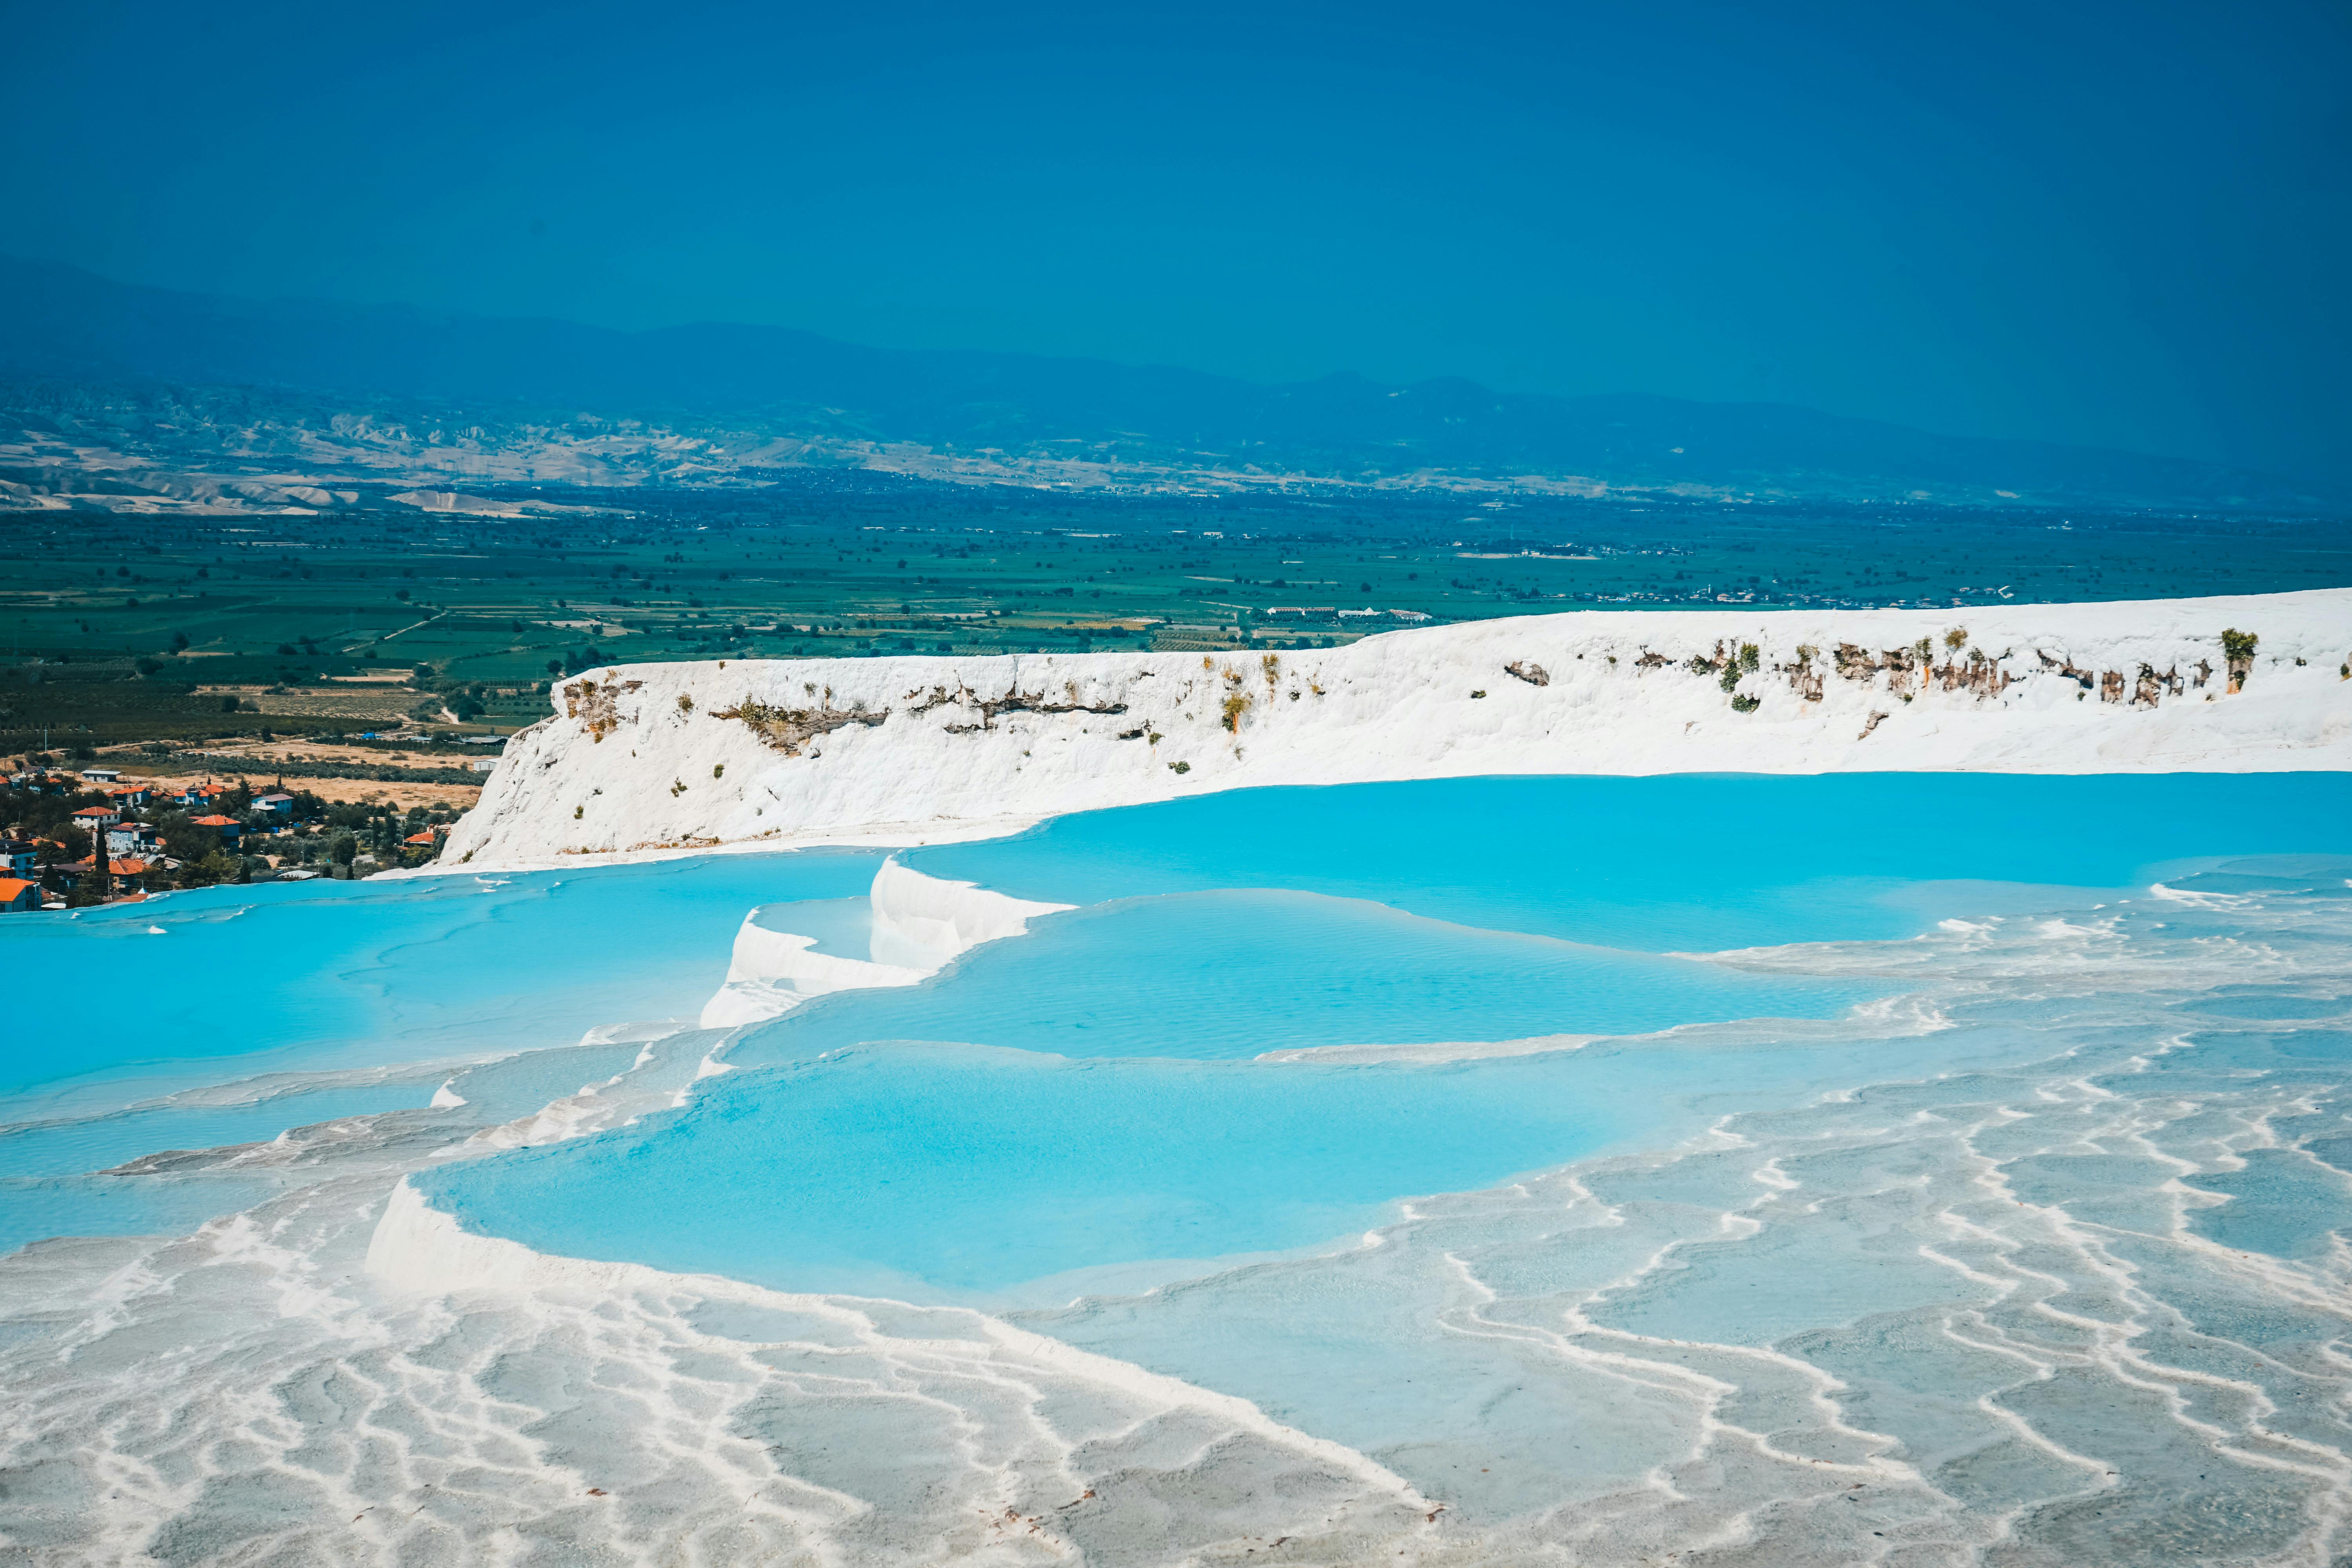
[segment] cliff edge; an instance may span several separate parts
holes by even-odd
[[[1957,770],[2042,773],[2352,769],[2352,589],[2269,595],[1936,610],[1577,612],[1385,634],[1335,650],[692,662],[602,668],[554,686],[554,715],[513,738],[477,806],[454,828],[437,869],[478,869],[828,842],[915,843],[995,835],[1050,816],[1240,787],[1487,774]]]

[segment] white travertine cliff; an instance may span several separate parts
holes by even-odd
[[[1953,770],[2054,773],[2347,769],[2352,759],[2352,589],[2269,595],[1938,610],[1578,612],[1391,633],[1331,650],[698,662],[603,668],[555,686],[553,717],[514,737],[476,808],[453,831],[438,869],[478,869],[815,842],[915,843],[998,834],[1053,815],[1244,787],[1486,774]],[[2224,649],[2225,629],[2258,638],[2251,658]]]

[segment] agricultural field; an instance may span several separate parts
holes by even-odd
[[[1133,498],[815,477],[727,490],[484,489],[484,497],[543,511],[520,517],[426,511],[378,498],[321,513],[130,516],[98,510],[0,513],[0,752],[191,748],[234,738],[251,744],[398,730],[455,741],[510,731],[547,712],[547,682],[588,666],[667,659],[1333,644],[1409,625],[1585,607],[1660,608],[1706,603],[1969,605],[2008,599],[2078,600],[2339,585],[2352,581],[2352,538],[2311,520],[1969,510],[1892,503],[1829,507],[1400,492]]]

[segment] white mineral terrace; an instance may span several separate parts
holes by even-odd
[[[1392,633],[1333,650],[693,662],[601,668],[555,687],[553,717],[517,736],[436,868],[477,870],[826,843],[909,844],[993,836],[1055,815],[1244,787],[1495,774],[1968,770],[2031,773],[2315,770],[2352,768],[2352,589],[2279,595],[1939,610],[1579,612]],[[2232,668],[2225,629],[2259,639]]]

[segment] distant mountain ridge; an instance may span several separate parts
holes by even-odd
[[[150,379],[187,384],[277,386],[324,396],[390,395],[630,418],[722,420],[788,436],[909,443],[954,451],[1095,448],[1109,461],[1207,463],[1361,482],[1433,469],[1466,478],[1579,477],[1618,487],[1889,499],[1921,490],[1931,500],[2308,509],[2345,503],[2324,489],[2221,465],[2051,444],[1952,437],[1785,405],[1704,403],[1638,394],[1568,396],[1496,393],[1459,378],[1389,387],[1351,374],[1276,386],[1182,369],[977,351],[872,349],[788,328],[704,323],[630,333],[550,319],[471,317],[316,301],[257,301],[120,284],[64,265],[0,258],[0,377],[97,383]]]

